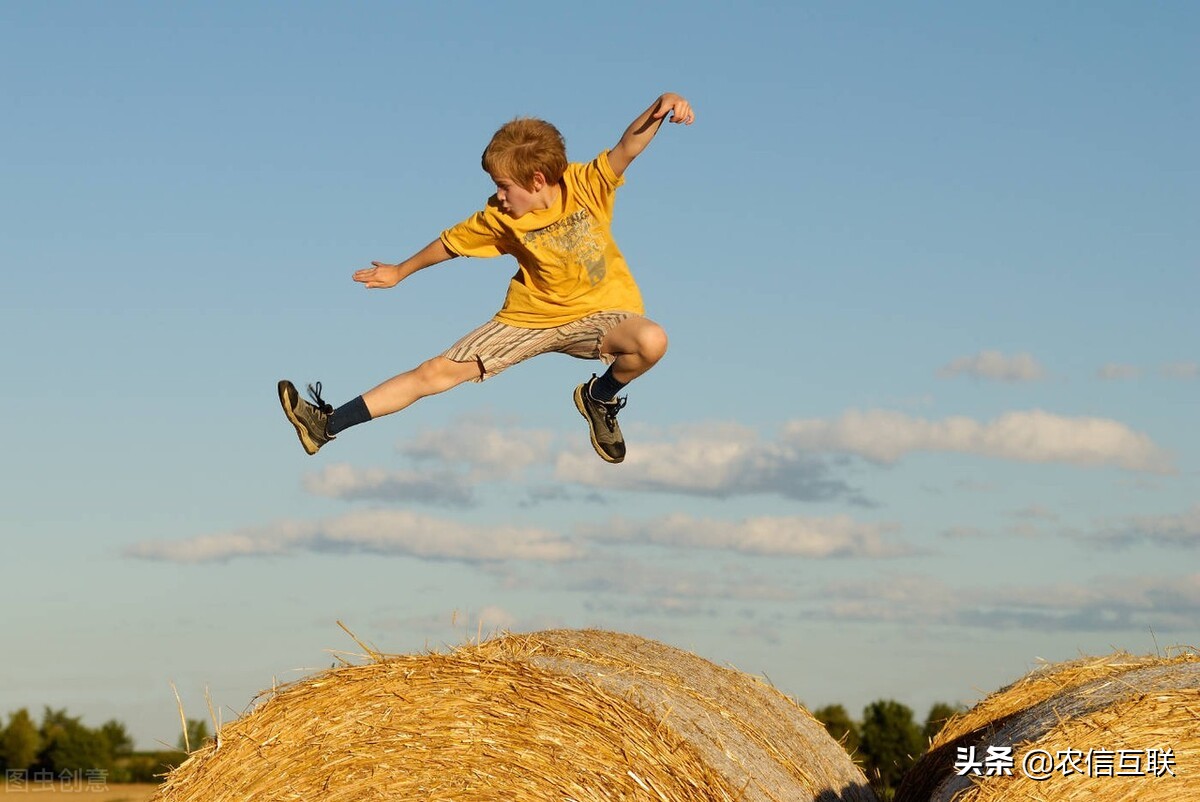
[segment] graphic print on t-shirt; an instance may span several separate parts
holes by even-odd
[[[606,274],[606,264],[604,254],[604,239],[587,209],[582,209],[544,228],[526,233],[522,239],[523,244],[532,251],[546,251],[558,258],[563,264],[580,266],[586,271],[590,285],[594,286],[604,279]]]

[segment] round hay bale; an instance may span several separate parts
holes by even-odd
[[[374,662],[328,670],[271,691],[253,711],[220,729],[218,741],[199,749],[169,775],[152,802],[244,802],[398,800],[504,800],[514,802],[644,800],[659,802],[875,802],[864,776],[844,750],[806,710],[761,681],[651,640],[611,632],[559,630],[502,637],[444,653],[380,657]]]
[[[1137,800],[1141,802],[1173,802],[1184,799],[1200,799],[1200,656],[1190,652],[1169,658],[1118,653],[1103,657],[1090,657],[1041,668],[986,698],[972,709],[949,720],[932,742],[929,750],[905,776],[894,802],[994,802],[1035,799],[1050,802]],[[993,773],[998,765],[987,766],[988,748],[1011,748],[1011,774]],[[1022,765],[1027,755],[1048,756],[1055,763],[1046,772]],[[959,773],[962,756],[983,763],[980,772]]]

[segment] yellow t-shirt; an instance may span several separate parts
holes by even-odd
[[[610,232],[615,190],[625,182],[612,171],[606,150],[590,163],[571,163],[561,179],[559,204],[548,210],[533,210],[515,219],[501,211],[494,195],[483,210],[441,233],[440,240],[451,253],[460,256],[487,257],[510,254],[518,261],[518,270],[511,280],[503,307],[495,316],[496,321],[523,328],[549,328],[571,322],[596,312],[625,310],[641,314],[644,310],[640,292]]]

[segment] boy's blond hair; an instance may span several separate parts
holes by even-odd
[[[482,168],[494,178],[501,177],[511,179],[527,190],[533,190],[534,173],[540,172],[548,184],[557,184],[568,166],[564,137],[551,123],[535,118],[517,118],[505,124],[495,133],[482,155]]]

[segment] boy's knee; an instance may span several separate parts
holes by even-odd
[[[474,363],[468,363],[465,368],[463,363],[459,363],[442,356],[438,356],[425,361],[418,366],[416,371],[421,380],[426,387],[436,392],[458,384],[472,376],[475,370]]]
[[[668,347],[668,338],[664,329],[656,323],[645,327],[638,333],[638,349],[642,356],[651,361],[656,362],[664,356]]]
[[[415,372],[425,381],[431,381],[436,379],[442,371],[442,363],[445,359],[441,357],[434,357],[423,362],[418,365]]]

